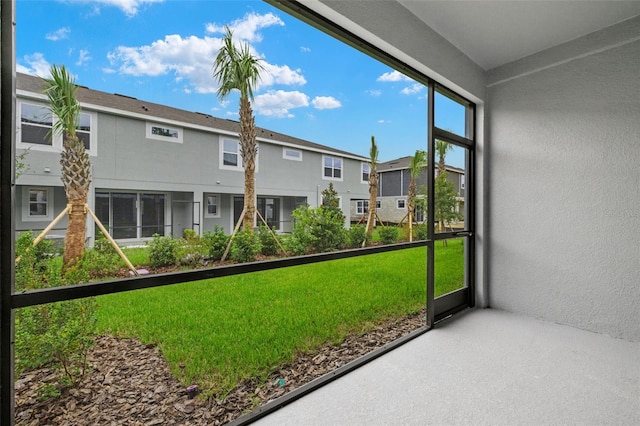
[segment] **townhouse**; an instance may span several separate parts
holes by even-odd
[[[89,153],[92,165],[92,182],[88,204],[118,242],[125,245],[142,243],[156,234],[180,237],[187,228],[200,234],[219,225],[229,234],[242,212],[244,175],[238,135],[239,122],[143,101],[124,95],[107,93],[79,86],[76,95],[81,105],[80,121],[77,133]],[[321,192],[332,182],[338,193],[348,226],[351,200],[367,198],[368,194],[367,176],[363,176],[368,158],[261,128],[257,128],[258,153],[256,175],[256,205],[263,218],[279,232],[290,232],[292,228],[292,212],[301,205],[317,206],[321,201]],[[17,74],[16,154],[26,153],[24,160],[27,168],[16,180],[16,232],[42,230],[66,207],[66,199],[60,176],[59,155],[62,149],[62,138],[50,132],[54,120],[42,90],[43,79],[25,74]],[[52,231],[51,238],[63,238],[66,226],[66,218]],[[89,217],[87,233],[88,244],[92,244],[96,231]]]

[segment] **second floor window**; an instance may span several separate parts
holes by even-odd
[[[63,146],[63,135],[52,135],[52,128],[57,118],[52,113],[49,107],[45,105],[25,102],[20,102],[18,107],[19,117],[19,130],[17,140],[18,144],[22,144],[21,148],[33,147],[34,149],[49,150],[53,148],[56,150],[61,150]],[[80,112],[76,129],[76,136],[84,145],[90,155],[96,155],[96,151],[94,129],[95,114],[88,112]]]
[[[341,158],[328,156],[324,156],[323,159],[324,164],[323,171],[323,178],[331,180],[338,180],[342,181],[343,179],[342,173],[343,163]]]
[[[369,163],[361,163],[361,169],[362,183],[368,183],[371,171],[371,167]]]
[[[242,160],[240,152],[239,142],[235,140],[229,139],[222,139],[221,168],[242,168]]]

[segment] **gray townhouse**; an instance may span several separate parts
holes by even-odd
[[[406,156],[377,164],[377,169],[379,176],[376,211],[380,219],[385,223],[398,223],[404,219],[408,211],[407,204],[407,198],[410,181],[410,170],[411,156]],[[446,164],[447,178],[454,186],[459,204],[458,210],[462,215],[464,211],[465,189],[465,170],[455,167]],[[368,194],[364,199],[352,199],[350,210],[350,215],[353,222],[365,222],[369,204]],[[416,180],[418,187],[427,184],[427,171],[425,167]],[[426,218],[423,210],[417,209],[416,214],[416,222],[423,222]],[[369,176],[364,172],[368,170],[368,163],[363,169],[363,176]]]
[[[244,176],[238,138],[239,122],[143,101],[124,95],[107,93],[79,86],[76,93],[81,106],[78,135],[84,143],[92,162],[92,180],[89,205],[117,241],[123,245],[143,243],[155,234],[181,237],[185,229],[193,229],[199,234],[220,225],[229,234],[242,211]],[[256,207],[267,222],[279,232],[290,232],[292,228],[291,212],[301,205],[317,206],[321,201],[321,192],[332,182],[339,195],[348,226],[351,201],[368,197],[368,177],[363,175],[367,158],[351,153],[257,127],[258,154],[256,173]],[[25,153],[27,168],[16,180],[16,232],[42,230],[66,207],[66,199],[60,176],[59,155],[62,149],[62,137],[50,136],[53,119],[42,89],[44,81],[34,76],[17,74],[16,154]],[[66,218],[52,231],[51,238],[64,238]],[[89,217],[87,233],[89,245],[95,237],[95,228]]]

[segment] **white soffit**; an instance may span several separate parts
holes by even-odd
[[[607,27],[640,14],[640,1],[574,1],[557,0],[541,1],[522,0],[502,1],[464,0],[458,1],[396,0],[426,24],[445,38],[485,70],[491,69]]]

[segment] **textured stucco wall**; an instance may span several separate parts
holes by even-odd
[[[584,53],[584,43],[575,42],[580,49],[575,57],[566,57],[552,66],[545,60],[549,55],[526,59],[531,73],[515,64],[513,78],[507,78],[509,69],[498,70],[501,81],[489,86],[490,172],[489,180],[490,196],[490,252],[488,257],[491,306],[626,339],[640,340],[640,36],[640,21],[636,20],[636,35],[625,42],[617,39],[608,47],[600,46],[590,54]],[[609,36],[605,29],[597,38],[601,42]],[[571,50],[571,44],[560,47],[565,52]]]

